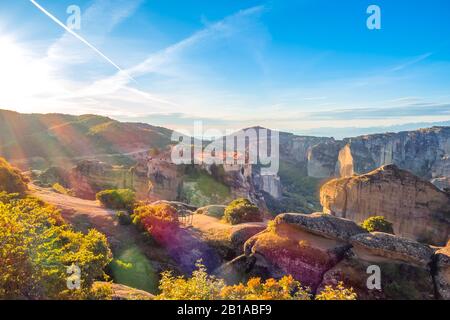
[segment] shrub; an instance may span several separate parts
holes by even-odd
[[[65,187],[58,183],[54,183],[56,184],[53,184],[52,189],[56,192],[65,195],[72,195],[72,194],[71,190],[66,189]]]
[[[129,225],[132,223],[132,219],[129,213],[125,211],[118,211],[116,214],[116,216],[119,222],[119,224],[124,225]]]
[[[262,221],[262,217],[259,208],[255,205],[251,203],[248,199],[241,198],[233,201],[226,207],[224,214],[224,220],[229,223],[233,225],[248,222],[258,222]]]
[[[343,282],[339,282],[336,287],[328,286],[318,294],[317,294],[315,299],[318,300],[356,300],[358,295],[354,292],[353,288],[345,288]]]
[[[227,286],[223,280],[215,277],[208,274],[200,260],[197,264],[197,270],[193,272],[191,278],[186,278],[183,276],[176,277],[169,271],[163,272],[159,288],[161,292],[156,298],[162,300],[311,300],[313,297],[309,288],[305,288],[290,275],[284,277],[279,280],[269,279],[264,282],[259,278],[252,278],[245,284],[241,283],[237,285]],[[339,283],[337,288],[327,287],[315,298],[319,300],[356,300],[356,295],[352,289],[345,288],[342,283]]]
[[[179,225],[178,214],[176,209],[172,206],[166,203],[158,203],[160,204],[146,205],[142,205],[136,208],[133,213],[132,218],[133,223],[144,228],[151,236],[157,238],[157,239],[167,233],[170,233],[177,229]]]
[[[11,166],[5,159],[0,157],[0,192],[3,191],[9,193],[15,193],[24,194],[27,189],[27,179],[23,176],[19,170]]]
[[[106,208],[118,210],[127,210],[131,211],[133,209],[135,202],[135,194],[132,190],[126,189],[115,189],[113,190],[105,190],[97,193],[96,197]]]
[[[69,225],[64,223],[59,211],[39,200],[30,197],[21,199],[2,197],[0,204],[0,272],[0,299],[83,299],[89,293],[95,280],[105,276],[103,270],[111,260],[111,253],[105,236],[95,230],[90,230],[86,235],[72,230]],[[81,271],[81,290],[67,290],[67,267],[72,265],[79,267]]]
[[[371,232],[382,232],[387,233],[394,234],[393,225],[382,216],[374,216],[367,219],[362,223],[362,227],[368,231]]]

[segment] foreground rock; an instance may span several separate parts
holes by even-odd
[[[341,260],[345,252],[349,249],[350,245],[346,240],[353,235],[366,232],[352,221],[318,213],[311,215],[289,214],[279,215],[267,230],[249,239],[245,244],[244,253],[249,259],[247,263],[251,265],[250,269],[256,268],[266,277],[277,277],[281,274],[291,274],[303,284],[315,290],[321,282],[323,274]],[[257,273],[251,270],[252,274]]]
[[[268,228],[252,237],[245,243],[244,254],[223,266],[218,274],[225,275],[226,280],[232,283],[244,281],[251,277],[276,278],[289,274],[306,286],[311,287],[313,293],[319,292],[327,285],[335,285],[342,280],[347,287],[352,287],[358,295],[358,299],[434,299],[440,297],[448,300],[449,284],[449,261],[448,248],[439,250],[435,254],[436,249],[409,239],[379,232],[368,233],[352,221],[320,213],[309,215],[287,213],[279,215]],[[380,291],[371,277],[378,268],[380,272]]]
[[[155,296],[145,291],[129,287],[121,284],[101,282],[96,282],[93,287],[107,285],[111,287],[112,291],[112,300],[153,300]]]
[[[350,219],[359,223],[372,216],[383,216],[393,224],[395,234],[404,237],[441,246],[447,242],[450,231],[450,195],[441,191],[429,182],[423,180],[406,171],[401,170],[393,165],[387,165],[367,174],[333,180],[325,184],[321,189],[320,193],[321,203],[324,208],[324,212],[340,217]]]
[[[360,234],[353,237],[349,240],[353,246],[346,254],[344,259],[331,269],[325,273],[321,287],[328,285],[333,285],[341,281],[354,288],[358,295],[359,299],[434,299],[434,288],[431,265],[434,252],[429,246],[410,240],[388,234],[375,232],[371,234]],[[369,278],[373,273],[374,268],[380,268],[380,291],[376,288],[369,288],[367,283]],[[369,283],[375,284],[369,279]]]

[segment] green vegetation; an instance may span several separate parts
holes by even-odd
[[[192,273],[192,277],[186,279],[185,277],[176,277],[170,272],[163,272],[159,287],[161,292],[156,298],[162,300],[309,300],[313,299],[309,288],[305,288],[291,276],[285,276],[279,280],[269,279],[264,282],[259,278],[252,278],[245,284],[240,284],[232,286],[227,286],[224,281],[208,274],[205,267],[199,262],[197,265],[198,269]],[[315,298],[321,300],[356,300],[357,297],[352,288],[348,289],[344,287],[343,283],[339,283],[336,288],[330,287],[326,287],[324,291],[319,293]]]
[[[86,234],[73,231],[70,226],[64,223],[58,210],[34,198],[21,198],[17,195],[8,195],[4,193],[0,195],[0,262],[0,299],[84,299],[91,298],[92,293],[92,285],[95,280],[106,278],[103,270],[111,260],[111,253],[105,236],[97,231],[92,229]],[[80,290],[69,290],[67,284],[67,269],[70,265],[80,268]]]
[[[53,184],[52,189],[56,192],[65,195],[72,195],[72,192],[64,187],[58,183],[54,183],[56,184]]]
[[[152,205],[143,205],[136,208],[132,216],[133,224],[134,224],[148,232],[150,235],[158,237],[163,235],[167,232],[170,233],[179,226],[178,215],[176,209],[168,204],[164,203]]]
[[[126,189],[114,189],[110,190],[105,190],[97,193],[96,197],[106,208],[118,210],[126,210],[131,211],[133,208],[136,200],[135,198],[135,194],[132,190]]]
[[[224,220],[228,223],[234,225],[247,222],[258,222],[262,221],[262,216],[260,211],[258,207],[250,202],[248,199],[241,198],[233,201],[226,207],[224,214]]]
[[[159,278],[158,273],[144,254],[139,249],[136,245],[132,245],[118,252],[116,259],[110,264],[111,274],[115,282],[149,292],[156,293],[158,290],[158,282]]]
[[[232,199],[231,196],[230,188],[210,175],[206,172],[200,170],[186,169],[185,178],[181,195],[182,201],[184,201],[195,206],[200,207],[206,206],[210,204],[221,204],[229,202]]]
[[[382,216],[374,216],[367,219],[363,222],[361,226],[365,229],[370,232],[382,232],[392,234],[394,234],[393,225]]]
[[[129,225],[132,223],[132,219],[129,213],[125,211],[119,211],[116,213],[116,217],[121,225]]]
[[[27,181],[25,177],[21,173],[19,170],[13,167],[4,159],[0,157],[0,192],[4,191],[8,193],[18,193],[23,194],[27,189],[26,185]]]
[[[275,215],[284,212],[292,212],[311,213],[321,211],[321,207],[318,194],[321,181],[321,179],[310,177],[307,176],[306,167],[299,166],[287,161],[280,160],[279,174],[283,185],[283,197],[282,201],[274,200],[269,194],[265,194],[266,203],[270,211]]]

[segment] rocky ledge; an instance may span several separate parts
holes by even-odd
[[[334,285],[340,281],[344,282],[346,286],[353,287],[357,293],[359,299],[449,299],[450,266],[449,261],[449,248],[436,248],[397,236],[381,233],[369,233],[359,227],[356,223],[349,220],[320,213],[309,215],[289,213],[279,215],[267,229],[253,236],[245,244],[243,254],[220,269],[222,275],[227,274],[239,275],[240,278],[226,280],[231,281],[241,281],[254,276],[279,278],[287,274],[291,274],[304,285],[311,287],[314,293],[328,285]],[[381,289],[369,288],[367,284],[374,266],[379,268]]]

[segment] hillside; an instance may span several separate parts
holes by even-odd
[[[0,157],[0,192],[13,193],[23,193],[27,190],[26,179],[27,178],[23,177],[19,170],[13,167],[4,159]]]
[[[86,115],[76,116],[60,114],[24,114],[0,109],[0,155],[12,163],[23,168],[46,168],[53,164],[63,164],[72,159],[95,155],[104,156],[134,152],[145,149],[166,147],[170,142],[171,130],[145,124],[135,123],[122,123],[109,118],[95,115]]]

